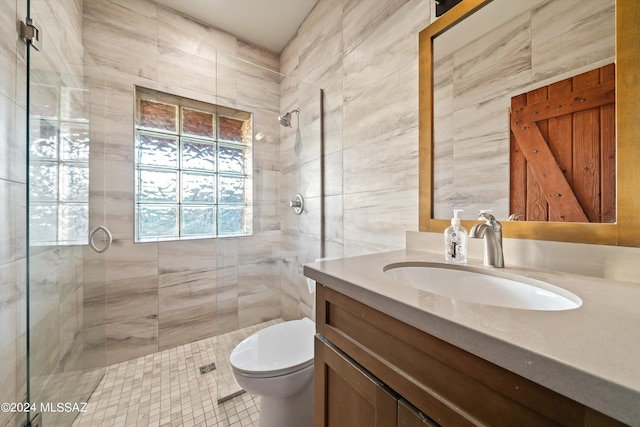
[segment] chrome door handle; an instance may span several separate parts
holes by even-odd
[[[95,252],[100,253],[104,253],[111,245],[113,240],[112,235],[108,229],[105,226],[101,225],[92,230],[89,237],[89,245]],[[96,245],[94,241],[94,237],[99,230],[102,230],[106,236],[106,243],[104,247],[100,249]]]

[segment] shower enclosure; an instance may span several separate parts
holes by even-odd
[[[70,425],[84,405],[104,374],[106,348],[104,326],[100,320],[104,315],[104,253],[110,243],[110,235],[106,224],[104,190],[106,176],[104,169],[105,147],[104,129],[105,99],[104,79],[100,70],[80,45],[65,45],[66,33],[54,31],[57,16],[45,0],[27,0],[27,18],[22,24],[22,35],[26,38],[32,34],[44,39],[42,32],[46,31],[48,40],[42,44],[32,38],[26,50],[27,121],[26,125],[27,193],[26,209],[27,235],[26,260],[26,402],[30,403],[27,422],[48,425]]]
[[[233,378],[228,360],[230,353],[239,341],[258,328],[279,321],[310,317],[314,295],[310,293],[302,273],[302,265],[321,257],[321,206],[322,94],[319,88],[223,53],[217,53],[217,104],[252,112],[254,138],[252,152],[253,174],[253,235],[220,239],[217,243],[217,326],[220,339],[216,348],[218,401],[222,402],[242,392]],[[304,199],[304,208],[297,214],[290,201],[299,193]],[[229,95],[226,90],[230,81],[237,82],[235,93]]]
[[[219,368],[209,375],[215,375],[218,400],[224,400],[240,393],[228,366],[229,351],[244,336],[234,331],[311,315],[313,297],[302,274],[302,265],[322,256],[322,94],[320,89],[219,51],[215,59],[215,104],[252,113],[252,145],[245,153],[252,159],[244,190],[252,196],[246,218],[250,234],[180,242],[179,246],[160,242],[136,244],[124,241],[134,227],[118,209],[133,212],[133,201],[114,193],[112,181],[121,179],[122,143],[133,153],[134,140],[113,141],[122,134],[114,117],[121,113],[120,87],[114,88],[113,74],[101,60],[83,47],[83,17],[60,3],[44,0],[25,0],[25,38],[31,32],[40,33],[43,42],[28,44],[26,56],[27,119],[26,136],[27,199],[24,203],[26,227],[25,398],[34,408],[25,415],[27,423],[66,426],[71,424],[106,372],[106,365],[206,337],[233,337],[226,341],[217,341],[208,356]],[[129,296],[119,288],[124,282],[118,269],[124,259],[152,246],[159,285],[144,290],[155,302],[155,311],[144,319],[157,335],[146,341],[135,335],[119,337],[119,316],[127,307]],[[196,271],[182,265],[172,280],[184,276],[185,288],[198,275],[197,289],[167,305],[162,281],[163,259],[182,260],[173,252],[177,247],[189,256],[206,249],[205,258],[215,264]],[[289,206],[296,193],[304,198],[303,209]],[[216,301],[213,305],[188,305],[197,298]],[[287,117],[289,127],[279,124],[279,116]],[[132,285],[132,302],[141,293]],[[169,304],[174,310],[170,313],[162,311]]]

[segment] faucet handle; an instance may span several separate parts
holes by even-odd
[[[493,221],[495,221],[495,217],[491,214],[492,210],[480,210],[479,217],[478,219],[480,220],[484,219],[487,220],[487,224],[489,224]]]
[[[494,230],[501,230],[502,226],[500,222],[491,214],[492,210],[480,210],[479,218],[478,219],[482,220],[482,219],[486,220],[486,224],[491,226]]]

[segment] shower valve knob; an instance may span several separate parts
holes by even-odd
[[[290,200],[289,204],[292,209],[293,207],[293,210],[296,215],[300,215],[303,212],[304,208],[304,199],[302,195],[298,193]]]

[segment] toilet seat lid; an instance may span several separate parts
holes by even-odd
[[[250,376],[273,376],[282,375],[299,370],[313,363],[314,347],[315,323],[306,317],[300,320],[287,321],[267,327],[253,334],[238,344],[231,354],[230,363],[234,369]]]

